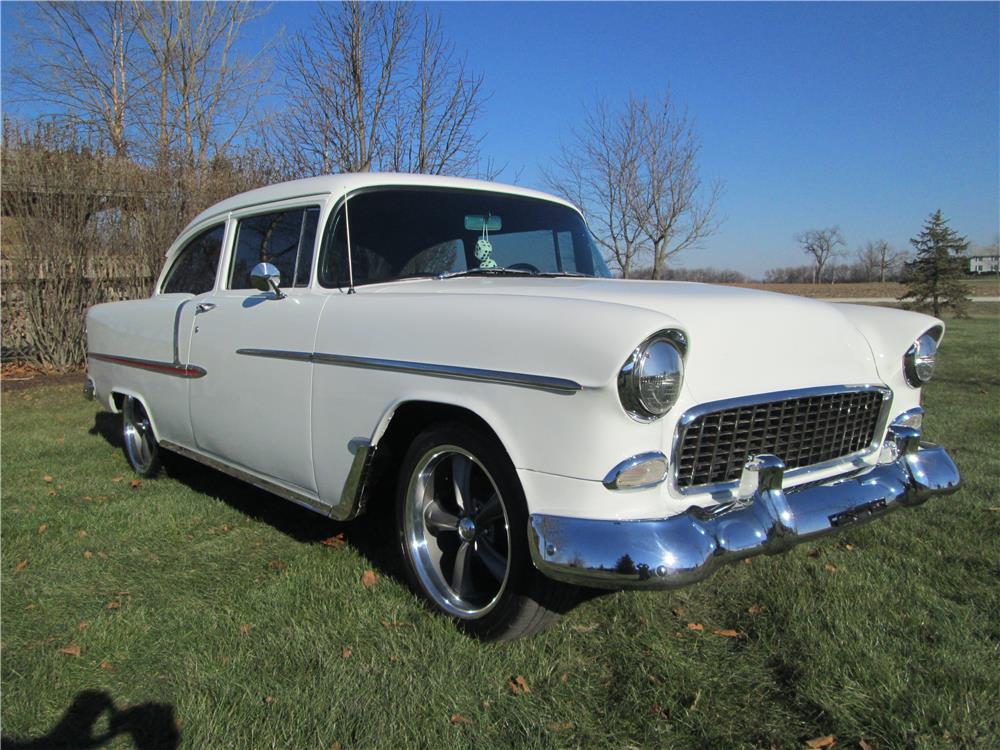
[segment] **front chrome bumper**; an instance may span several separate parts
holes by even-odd
[[[726,563],[763,553],[774,554],[833,531],[868,520],[899,507],[919,505],[932,496],[951,494],[959,488],[960,478],[956,466],[942,447],[920,441],[918,432],[906,428],[894,428],[900,456],[894,462],[873,468],[862,474],[788,490],[782,488],[784,465],[776,456],[759,456],[748,462],[744,476],[756,481],[755,490],[746,501],[731,502],[706,508],[693,507],[685,512],[665,519],[633,521],[596,520],[532,514],[529,521],[529,544],[534,564],[543,574],[558,580],[597,588],[671,588],[698,582]]]

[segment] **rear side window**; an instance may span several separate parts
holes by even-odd
[[[189,241],[178,254],[161,288],[161,293],[188,293],[196,295],[211,291],[214,287],[225,230],[224,224],[220,224],[204,231]]]
[[[312,206],[248,217],[239,221],[230,277],[230,289],[251,289],[250,272],[258,263],[265,262],[277,267],[281,276],[281,287],[301,287],[309,284],[311,266],[319,213],[319,207]]]

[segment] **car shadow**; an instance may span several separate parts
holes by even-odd
[[[376,571],[405,585],[405,577],[394,540],[395,536],[391,517],[386,514],[368,513],[349,523],[337,522],[193,460],[166,452],[163,456],[166,475],[196,492],[217,498],[242,514],[264,523],[301,543],[314,545],[342,534],[343,541],[367,558]],[[88,433],[100,436],[112,446],[119,449],[123,448],[120,416],[101,410],[95,414],[94,424]]]
[[[174,750],[179,747],[181,735],[177,725],[173,707],[167,704],[146,703],[119,710],[109,694],[103,691],[89,690],[78,694],[55,726],[43,736],[26,739],[16,739],[6,736],[0,737],[0,749],[5,750],[81,750],[104,747],[120,737],[129,737],[137,750]],[[107,721],[98,723],[106,713]]]

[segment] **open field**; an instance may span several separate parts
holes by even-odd
[[[950,322],[937,377],[925,393],[925,435],[948,446],[964,475],[960,493],[781,556],[732,566],[700,585],[670,593],[618,593],[590,599],[534,640],[486,647],[461,635],[446,620],[428,613],[403,585],[377,524],[338,525],[221,475],[183,462],[170,478],[134,483],[115,440],[116,421],[81,399],[78,384],[4,391],[2,435],[2,729],[5,747],[94,747],[106,736],[108,748],[394,748],[545,747],[802,748],[809,739],[835,734],[841,748],[992,748],[1000,745],[1000,318],[976,307],[971,320]],[[366,570],[377,571],[375,586],[361,585]],[[531,691],[511,689],[520,676]]]
[[[749,282],[744,284],[730,284],[728,285],[799,295],[809,297],[834,298],[888,298],[897,299],[905,293],[906,288],[904,284],[893,282],[818,284],[771,284],[756,282]],[[994,277],[968,279],[971,297],[992,297],[1000,299],[1000,277]]]

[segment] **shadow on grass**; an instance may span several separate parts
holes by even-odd
[[[78,694],[61,719],[47,734],[33,739],[17,740],[5,736],[0,739],[1,750],[40,750],[44,749],[81,750],[106,746],[118,737],[129,736],[136,750],[173,750],[180,746],[180,735],[172,706],[158,703],[145,703],[119,711],[108,693],[101,691],[85,691]],[[98,729],[98,721],[107,713],[106,729]]]
[[[394,541],[395,534],[391,517],[385,514],[369,513],[350,523],[339,523],[197,462],[168,452],[163,458],[167,475],[196,492],[217,498],[241,513],[266,524],[301,543],[316,544],[342,533],[344,541],[367,558],[378,572],[396,580],[405,586],[406,582]],[[104,411],[95,413],[95,422],[89,434],[102,436],[112,447],[123,449],[120,416]]]

